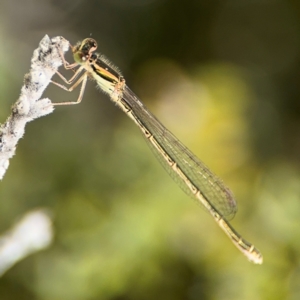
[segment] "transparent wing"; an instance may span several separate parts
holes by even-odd
[[[137,121],[138,125],[145,128],[149,131],[160,146],[177,165],[194,186],[197,188],[206,199],[221,215],[225,216],[229,219],[233,217],[238,209],[232,193],[223,183],[219,178],[215,175],[186,147],[169,131],[158,121],[154,115],[149,112],[149,111],[132,91],[126,86],[123,92],[123,96],[121,100],[127,108],[132,110],[132,115]],[[161,164],[182,190],[199,202],[186,183],[178,174],[174,168],[172,168],[151,140],[146,138],[147,143]]]

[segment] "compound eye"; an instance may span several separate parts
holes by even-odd
[[[90,51],[95,51],[97,48],[97,43],[94,39],[90,39],[90,47],[91,45]]]
[[[97,48],[97,43],[94,39],[88,38],[84,40],[83,40],[81,44],[80,49],[81,51],[90,53],[91,52],[95,51]]]

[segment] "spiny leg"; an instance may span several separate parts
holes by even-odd
[[[62,49],[59,49],[59,53],[63,63],[65,69],[72,69],[78,65],[75,61],[73,64],[68,63],[65,59],[64,53],[60,50]],[[70,48],[73,49],[73,47],[70,42],[66,40],[69,44]]]
[[[63,63],[63,65],[66,70],[70,70],[70,69],[75,73],[70,80],[67,79],[59,72],[57,70],[55,71],[59,76],[62,80],[68,84],[71,84],[83,69],[82,65],[78,70],[75,71],[74,68],[80,65],[76,62],[75,62],[71,64],[65,60],[65,55],[60,48],[59,50],[59,54]],[[69,45],[73,53],[73,47],[70,42],[65,39],[69,44]]]
[[[68,79],[61,74],[60,72],[56,71],[56,74],[67,84],[72,84],[73,82],[84,68],[85,67],[81,66],[70,79]],[[56,82],[51,80],[51,82],[59,86],[61,85]],[[76,65],[78,65],[77,63]]]
[[[65,90],[69,92],[73,91],[80,83],[82,83],[79,95],[77,101],[73,102],[67,102],[53,103],[53,105],[69,105],[78,104],[81,102],[84,92],[85,89],[88,76],[87,72],[86,72],[69,88],[68,88],[63,85],[53,82],[56,85]]]
[[[64,68],[68,70],[71,69],[75,72],[74,75],[69,79],[63,76],[60,72],[56,71],[57,74],[65,83],[70,85],[70,84],[74,83],[71,87],[69,88],[63,85],[51,80],[52,83],[65,90],[70,92],[74,90],[80,83],[82,83],[79,95],[77,101],[73,102],[74,101],[65,102],[53,103],[53,105],[71,105],[80,103],[83,97],[84,91],[86,86],[87,78],[88,75],[86,71],[75,83],[74,82],[77,78],[79,74],[83,71],[84,67],[80,66],[76,71],[73,69],[79,65],[78,63],[69,64],[66,60],[64,56],[64,53],[60,50],[59,49],[59,53],[63,63]],[[69,41],[69,44],[73,53],[73,46],[72,46]]]

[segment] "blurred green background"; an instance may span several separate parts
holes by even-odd
[[[168,176],[147,147],[137,127],[98,90],[89,81],[83,101],[79,106],[57,107],[53,114],[30,123],[0,187],[0,231],[5,232],[16,219],[31,209],[44,206],[52,211],[56,239],[50,247],[21,261],[0,279],[0,300],[25,299],[51,300],[108,299],[118,300],[153,299],[175,300],[186,299],[300,299],[300,50],[300,2],[293,0],[233,0],[229,1],[175,0],[42,0],[0,0],[0,122],[4,122],[19,95],[24,75],[29,70],[32,53],[44,35],[63,36],[74,44],[90,35],[98,41],[99,49],[119,67],[131,88],[160,120],[168,128],[219,176],[235,194],[239,209],[232,224],[243,236],[261,250],[265,260],[262,266],[252,265],[232,244],[207,213],[186,196]],[[78,92],[68,93],[51,85],[44,94],[55,102],[77,100]]]

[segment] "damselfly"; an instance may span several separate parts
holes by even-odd
[[[62,75],[57,72],[60,77],[68,84],[74,84],[69,88],[55,82],[54,83],[67,91],[71,91],[81,83],[80,93],[77,102],[72,102],[54,103],[54,105],[68,105],[80,103],[82,99],[88,77],[94,79],[102,90],[109,96],[111,100],[127,114],[135,123],[140,129],[145,137],[146,141],[162,165],[179,186],[189,195],[203,205],[237,248],[253,263],[262,264],[263,258],[258,249],[244,239],[229,223],[225,218],[234,215],[236,211],[236,203],[231,192],[218,177],[213,174],[203,163],[168,130],[159,121],[145,106],[133,92],[129,88],[125,83],[125,80],[118,69],[114,66],[102,55],[94,53],[97,48],[97,44],[95,40],[91,38],[87,38],[73,47],[71,46],[75,63],[71,64],[67,63],[62,55],[65,69],[73,69],[79,66],[72,78],[68,80]]]

